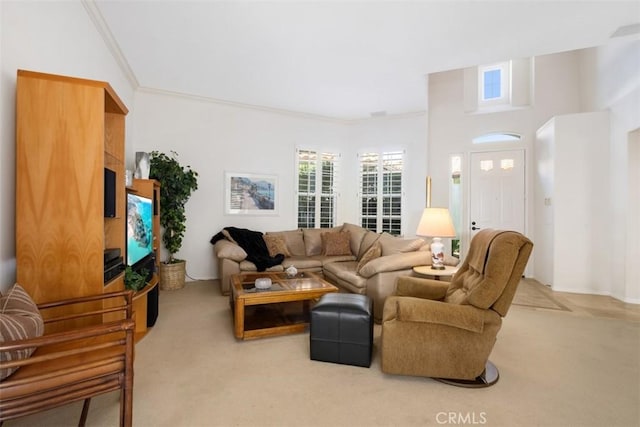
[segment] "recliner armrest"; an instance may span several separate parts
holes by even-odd
[[[458,305],[418,298],[393,296],[388,298],[385,304],[385,310],[383,322],[395,319],[401,322],[408,322],[443,325],[478,333],[482,333],[484,327],[487,310],[482,310],[470,305]]]
[[[449,283],[435,280],[410,276],[402,276],[397,279],[397,283],[395,295],[402,296],[408,296],[432,300],[443,300],[449,287]]]

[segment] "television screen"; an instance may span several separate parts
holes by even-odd
[[[153,236],[152,232],[153,204],[151,199],[129,193],[127,195],[127,265],[132,266],[153,252]]]

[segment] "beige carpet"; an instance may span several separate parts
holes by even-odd
[[[547,287],[532,279],[523,279],[520,283],[512,304],[538,308],[560,310],[570,311],[570,309],[558,301],[553,295],[552,291]]]
[[[308,333],[243,342],[234,340],[228,301],[211,282],[195,282],[178,291],[160,293],[160,316],[155,328],[136,346],[134,414],[134,426],[432,426],[457,424],[499,426],[639,426],[640,420],[640,323],[623,319],[597,318],[579,311],[548,310],[514,304],[505,320],[491,358],[500,370],[501,380],[492,388],[475,390],[452,387],[427,378],[392,376],[381,373],[378,356],[380,327],[376,325],[373,365],[365,368],[310,361]],[[6,423],[5,426],[71,426],[77,424],[81,405],[77,404]],[[89,415],[88,426],[115,426],[117,421],[118,395],[114,393],[94,399]]]

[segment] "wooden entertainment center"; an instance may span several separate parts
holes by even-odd
[[[105,274],[105,249],[116,249],[126,261],[125,123],[127,108],[109,84],[105,82],[28,71],[18,70],[16,94],[16,266],[17,280],[37,303],[103,293],[124,289],[124,270],[112,275]],[[137,295],[136,332],[140,338],[146,331],[146,295],[158,282],[157,272],[148,285]],[[114,191],[115,209],[107,215],[105,208],[106,180],[112,181],[110,191]],[[135,182],[132,190],[154,195],[158,183]],[[154,230],[154,248],[159,259],[159,222]]]

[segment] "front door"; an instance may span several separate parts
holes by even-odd
[[[488,228],[517,231],[524,234],[525,230],[525,155],[524,150],[508,150],[504,151],[476,152],[470,154],[470,180],[469,235],[471,239],[479,229]]]

